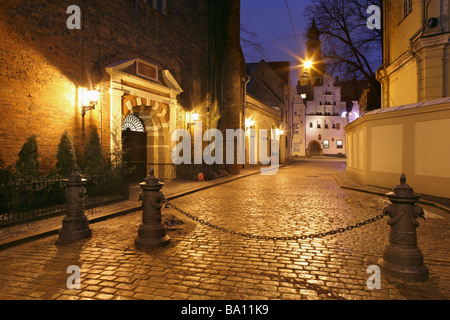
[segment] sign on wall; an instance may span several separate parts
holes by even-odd
[[[153,80],[158,81],[158,71],[157,67],[146,63],[144,63],[138,60],[136,60],[136,75],[139,76],[147,78]]]

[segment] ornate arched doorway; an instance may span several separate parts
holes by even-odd
[[[130,174],[130,183],[142,182],[146,176],[147,166],[147,136],[143,122],[139,118],[136,114],[130,114],[125,119],[122,128],[122,143],[124,155],[124,159],[128,167],[132,170]]]
[[[155,175],[160,179],[176,179],[176,171],[171,161],[171,156],[170,152],[172,145],[170,134],[176,130],[178,109],[177,96],[183,91],[171,73],[156,62],[145,61],[135,58],[117,62],[108,66],[105,70],[111,75],[111,104],[110,108],[111,124],[111,151],[117,150],[122,146],[121,131],[128,136],[140,136],[134,143],[141,146],[144,139],[143,134],[135,133],[130,129],[122,127],[127,116],[134,115],[138,117],[145,130],[146,145],[145,143],[146,164],[145,175],[141,173],[142,169],[135,170],[136,174],[142,175],[138,181],[144,180],[150,169],[154,167]],[[137,161],[142,162],[145,157],[139,156]]]
[[[307,153],[308,156],[317,156],[322,155],[322,149],[320,143],[314,140],[309,143]]]
[[[167,105],[151,99],[145,99],[132,95],[125,95],[123,98],[123,106],[125,120],[132,115],[139,118],[144,128],[145,138],[141,136],[140,141],[141,145],[145,141],[146,165],[145,174],[140,178],[141,182],[147,175],[150,168],[154,169],[155,176],[163,180],[173,178],[174,167],[171,163],[170,150],[170,140],[169,127],[170,111]],[[140,162],[145,157],[142,156]],[[139,170],[139,175],[143,172]]]

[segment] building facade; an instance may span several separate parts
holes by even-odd
[[[382,85],[382,108],[386,108],[442,98],[450,95],[450,66],[448,62],[450,58],[449,35],[450,28],[449,15],[449,0],[418,1],[406,0],[385,0],[383,4],[384,8],[383,19],[383,64],[377,72],[377,77]],[[405,88],[408,88],[408,94],[405,94]]]
[[[305,146],[306,140],[306,107],[301,96],[297,94],[292,97],[292,116],[293,116],[291,133],[292,131],[292,157],[306,156],[306,150]]]
[[[306,127],[306,139],[305,144],[307,156],[316,155],[346,155],[345,133],[343,128],[347,124],[346,111],[346,102],[341,101],[341,91],[340,87],[335,87],[333,81],[333,77],[329,75],[324,75],[322,79],[323,86],[314,86],[314,100],[307,101],[306,106],[306,113],[305,117]]]
[[[103,1],[27,1],[13,0],[0,3],[0,106],[2,113],[8,114],[8,120],[0,123],[0,158],[5,165],[15,164],[20,148],[30,135],[36,135],[42,173],[49,172],[55,166],[57,146],[62,133],[67,130],[72,137],[78,162],[82,167],[84,146],[91,126],[95,126],[99,133],[104,157],[108,160],[118,150],[122,150],[122,140],[126,143],[140,176],[145,175],[151,166],[156,166],[157,172],[162,178],[174,178],[174,170],[165,168],[170,163],[171,133],[177,128],[189,128],[191,114],[197,114],[205,128],[243,128],[244,79],[245,65],[239,42],[239,1],[235,0],[225,3],[205,0],[195,1],[176,0],[148,1],[141,0]],[[79,28],[70,28],[71,23],[79,18]],[[96,95],[95,103],[89,98]],[[71,11],[74,5],[80,10]]]
[[[448,63],[450,55],[449,0],[418,1],[400,0],[384,1],[383,38],[383,64],[376,73],[382,85],[382,108],[368,112],[345,128],[347,135],[348,151],[347,172],[363,183],[389,188],[396,184],[401,174],[405,173],[409,183],[417,193],[450,198],[450,112],[449,85],[450,67]]]
[[[256,165],[266,162],[270,159],[271,163],[274,162],[272,156],[279,156],[280,158],[280,162],[285,162],[285,159],[281,157],[281,154],[286,154],[286,150],[282,136],[279,131],[281,118],[280,115],[280,111],[263,103],[251,95],[247,94],[246,99],[245,116],[246,120],[245,133],[245,161],[246,165]],[[272,154],[272,144],[275,140],[279,147],[279,154],[277,155]],[[261,135],[261,130],[265,132],[267,139]],[[275,137],[271,134],[275,131]]]
[[[290,62],[267,62],[263,60],[258,63],[250,63],[246,65],[246,71],[249,78],[248,83],[246,88],[248,95],[277,112],[279,117],[279,123],[272,128],[281,132],[279,137],[280,153],[280,162],[286,162],[291,158],[292,134],[291,128],[292,126],[292,97],[294,93],[290,84],[291,80],[290,73]]]

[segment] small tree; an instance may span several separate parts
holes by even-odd
[[[91,126],[91,130],[89,138],[85,147],[84,154],[84,173],[89,176],[96,175],[100,175],[104,173],[104,161],[101,148],[100,140],[96,126]]]
[[[36,139],[36,135],[33,135],[28,138],[27,142],[23,145],[19,153],[19,158],[16,163],[16,175],[18,179],[28,180],[37,178],[39,175],[39,162],[38,157],[39,157]]]
[[[76,163],[76,158],[74,149],[72,141],[67,131],[62,134],[58,148],[57,154],[56,156],[57,160],[56,167],[56,173],[63,178],[67,178],[73,170]]]

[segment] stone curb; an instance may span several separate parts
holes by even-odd
[[[366,188],[363,187],[365,186],[357,187],[345,185],[345,182],[341,181],[341,179],[335,174],[333,174],[335,181],[339,184],[342,189],[346,189],[361,192],[372,194],[384,197],[386,197],[386,194],[382,192],[373,191]],[[418,203],[435,207],[440,209],[448,213],[450,213],[450,208],[447,207],[443,205],[429,200],[419,199]],[[389,192],[391,190],[386,189],[386,192]]]
[[[6,240],[0,242],[0,251],[17,245],[49,236],[55,235],[59,233],[59,228],[50,227],[41,231],[12,239]],[[256,171],[250,173],[233,176],[227,179],[211,183],[207,185],[176,193],[166,196],[166,199],[170,201],[188,195],[204,190],[230,182],[254,175],[259,174],[261,171]],[[119,210],[108,213],[103,214],[93,218],[89,218],[89,224],[104,221],[110,218],[114,218],[141,210],[142,210],[141,205],[137,206],[131,206],[130,208],[124,209]],[[279,168],[282,168],[286,166],[286,165],[280,165]]]

